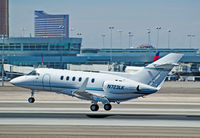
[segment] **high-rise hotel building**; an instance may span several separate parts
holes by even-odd
[[[8,0],[0,0],[0,36],[5,35],[3,36],[9,37],[9,22],[8,17],[9,19],[8,15],[9,16],[8,12],[9,10],[8,11],[9,5],[9,4]]]
[[[52,15],[48,14],[43,11],[35,11],[35,37],[64,37],[68,38],[69,36],[69,15]]]

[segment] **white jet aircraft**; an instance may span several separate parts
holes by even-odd
[[[39,68],[34,70],[27,75],[18,77],[11,80],[10,83],[11,83],[17,86],[27,88],[32,90],[31,97],[27,100],[31,103],[35,102],[34,95],[34,91],[49,91],[64,94],[82,99],[91,101],[92,105],[89,107],[93,111],[98,111],[99,107],[97,103],[100,102],[104,104],[104,109],[107,111],[111,110],[112,107],[110,103],[112,102],[120,104],[120,102],[141,97],[157,92],[161,87],[164,82],[165,78],[174,66],[177,66],[179,61],[184,54],[170,53],[162,58],[148,65],[142,69],[137,72],[131,74],[127,73],[111,72],[94,72],[74,71],[57,69]]]

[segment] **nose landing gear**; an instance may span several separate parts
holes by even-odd
[[[29,103],[34,103],[35,102],[35,98],[34,97],[30,97],[28,100]]]
[[[34,90],[31,91],[31,96],[28,100],[29,103],[34,103],[35,101],[34,94]]]

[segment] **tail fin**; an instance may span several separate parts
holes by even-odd
[[[149,85],[158,89],[160,89],[165,79],[168,74],[172,69],[173,67],[178,65],[178,61],[182,58],[183,54],[171,53],[154,62],[145,67],[141,70],[137,72],[130,77],[132,78],[136,81]]]
[[[154,61],[158,60],[160,51],[159,53],[159,51],[155,53],[157,54],[154,56],[153,62],[156,62]]]

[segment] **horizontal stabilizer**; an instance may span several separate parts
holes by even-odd
[[[155,68],[159,68],[163,69],[164,68],[169,68],[170,69],[174,67],[174,66],[178,66],[180,64],[174,63],[168,63],[164,64],[160,64],[160,65],[155,64],[154,66]]]
[[[165,67],[170,68],[168,67],[166,66],[168,65],[170,66],[173,67],[172,65],[178,64],[176,63],[182,58],[183,54],[175,53],[171,53],[154,62],[153,63],[148,65],[147,67]]]

